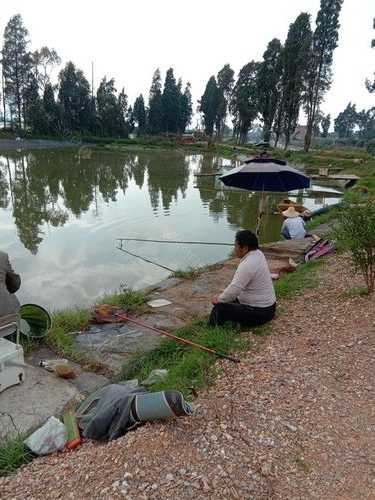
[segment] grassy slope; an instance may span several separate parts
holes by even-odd
[[[153,385],[152,390],[156,391],[173,387],[183,392],[188,397],[191,390],[199,388],[211,382],[215,377],[216,372],[213,364],[217,357],[175,342],[171,340],[164,340],[160,347],[151,352],[133,358],[131,362],[124,366],[122,378],[126,379],[137,378],[141,381],[148,377],[151,370],[164,368],[169,370],[167,378],[163,382]],[[176,331],[176,335],[193,341],[221,352],[228,353],[235,351],[241,351],[251,348],[249,339],[239,335],[239,330],[234,329],[232,325],[213,329],[208,327],[206,320],[201,320]],[[316,271],[322,262],[312,262],[298,267],[296,272],[286,275],[276,282],[276,291],[278,299],[288,299],[299,293],[304,289],[314,287],[317,279]],[[272,324],[252,329],[257,334],[261,335],[272,332]]]
[[[102,367],[100,363],[94,362],[82,351],[77,347],[74,337],[71,333],[84,330],[88,328],[91,314],[89,309],[81,308],[57,311],[52,316],[52,327],[44,341],[57,353],[72,360],[83,364],[87,367],[95,371],[101,371]],[[98,304],[107,304],[117,306],[124,308],[129,312],[141,312],[145,307],[145,294],[140,291],[136,291],[129,289],[123,289],[120,292],[106,295],[96,302]]]

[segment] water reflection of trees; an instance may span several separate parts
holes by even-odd
[[[169,211],[172,201],[178,198],[179,191],[184,199],[187,190],[189,177],[189,158],[178,152],[173,153],[152,155],[149,158],[147,166],[148,172],[148,186],[152,208],[155,212],[159,209],[160,201],[160,196],[162,206],[165,211]],[[167,169],[168,165],[172,166],[172,169]]]
[[[172,153],[160,154],[142,153],[138,154],[130,153],[123,155],[107,152],[97,153],[85,158],[73,151],[36,151],[31,153],[15,153],[3,154],[0,158],[0,208],[12,208],[12,212],[20,240],[26,248],[36,254],[43,239],[43,225],[49,224],[55,227],[63,226],[68,220],[71,213],[77,219],[94,205],[94,214],[98,214],[99,194],[104,202],[116,201],[119,193],[125,194],[130,179],[134,179],[135,184],[142,190],[148,172],[148,189],[153,210],[157,211],[161,208],[168,211],[172,202],[177,199],[179,191],[185,197],[189,175],[189,163],[184,155]]]

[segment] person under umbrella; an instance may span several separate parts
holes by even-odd
[[[233,322],[245,327],[252,327],[264,324],[274,318],[276,309],[276,298],[272,280],[267,261],[263,253],[259,250],[258,239],[255,234],[248,230],[244,230],[236,232],[235,243],[235,254],[241,260],[232,281],[220,295],[212,298],[213,308],[210,315],[209,326],[220,326],[227,322]]]
[[[258,209],[257,223],[255,232],[257,236],[259,233],[262,216],[265,211],[266,198],[264,195],[268,192],[286,192],[298,189],[304,189],[310,187],[310,179],[298,170],[288,165],[282,160],[262,156],[247,160],[241,165],[231,170],[218,178],[227,186],[239,188],[262,193]]]
[[[281,228],[281,235],[286,239],[300,239],[305,238],[306,232],[305,223],[299,212],[297,212],[295,208],[292,206],[286,210],[281,213],[285,218]]]

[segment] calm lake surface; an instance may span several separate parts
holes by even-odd
[[[194,173],[208,173],[220,166],[224,169],[234,167],[236,163],[210,155],[190,155],[180,152],[131,152],[127,153],[93,152],[85,150],[44,151],[0,153],[0,209],[1,249],[8,252],[14,268],[22,277],[22,288],[18,294],[21,303],[34,302],[53,310],[73,306],[88,305],[104,293],[118,290],[121,285],[141,288],[167,277],[169,272],[130,256],[117,249],[116,238],[126,237],[217,242],[232,242],[236,231],[240,228],[254,229],[260,194],[224,188],[220,181],[212,177],[195,177]],[[224,246],[182,245],[130,242],[125,245],[128,250],[173,269],[182,269],[216,262],[227,257],[231,249]],[[313,210],[339,201],[341,189],[314,185],[312,190],[290,194],[290,198]],[[279,239],[281,217],[273,214],[273,208],[287,195],[277,194],[270,197],[268,215],[264,217],[261,240],[267,242]]]

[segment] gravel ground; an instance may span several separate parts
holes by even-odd
[[[194,417],[147,425],[109,444],[87,443],[75,451],[38,459],[23,468],[14,476],[0,479],[0,497],[23,499],[57,498],[88,499],[134,499],[237,498],[260,499],[375,499],[375,384],[373,375],[375,366],[375,319],[374,298],[341,298],[341,293],[358,283],[349,273],[347,259],[330,257],[321,271],[319,286],[296,299],[282,304],[271,335],[263,339],[253,337],[253,349],[245,355],[242,365],[234,365],[226,361],[217,362],[221,373],[214,387],[200,394],[195,403],[196,411]]]

